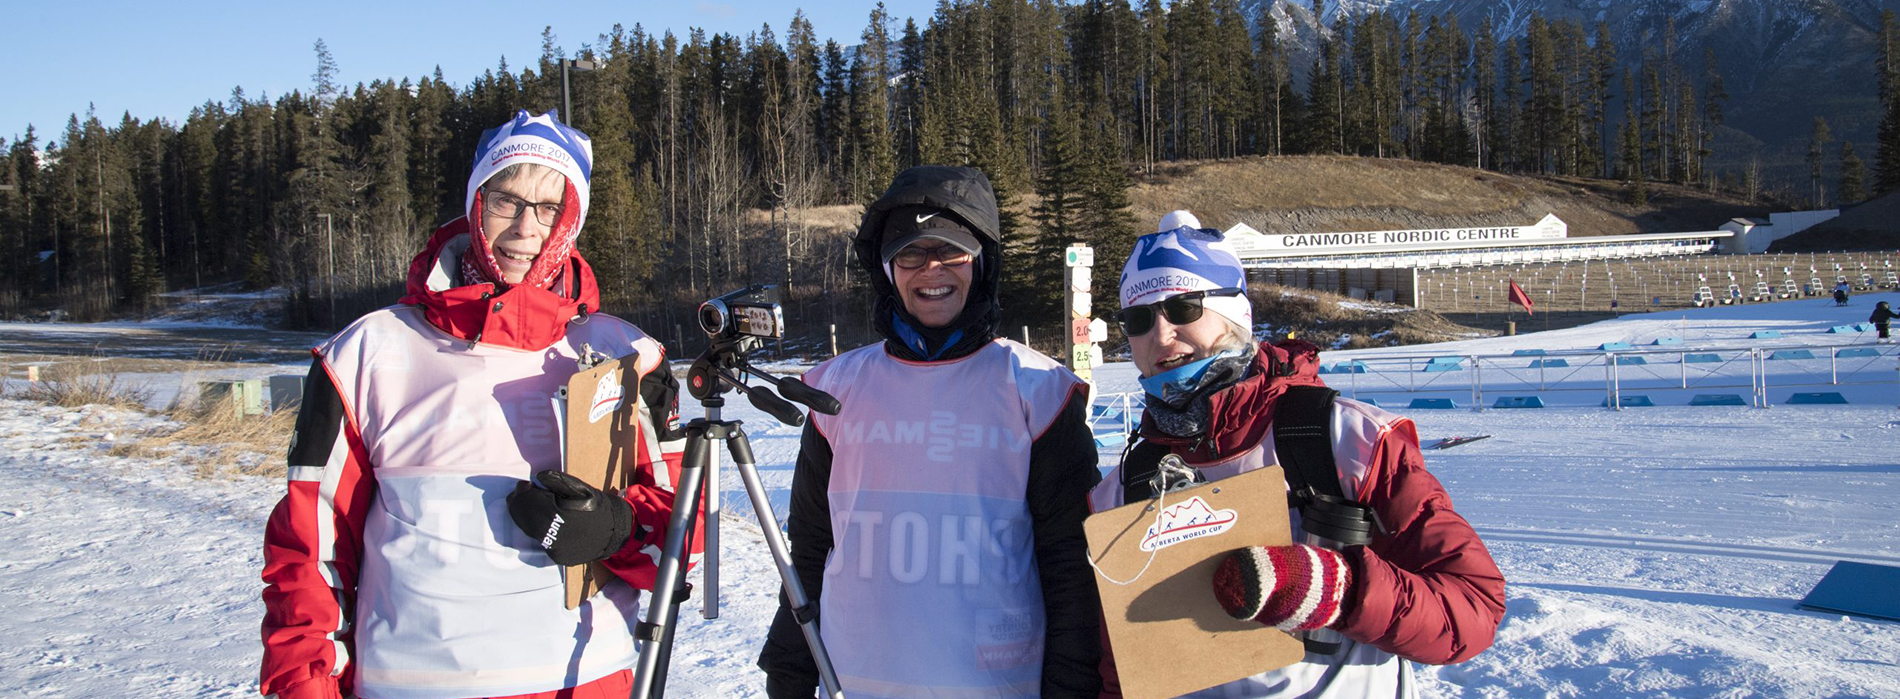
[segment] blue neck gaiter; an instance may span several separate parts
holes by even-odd
[[[926,337],[904,321],[901,314],[892,312],[893,329],[905,345],[913,349],[927,361],[937,360],[945,350],[957,344],[963,335],[963,330],[959,329],[951,333],[934,349],[929,347]]]

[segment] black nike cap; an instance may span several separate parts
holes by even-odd
[[[941,240],[974,255],[981,255],[981,247],[976,235],[953,214],[946,210],[927,206],[909,206],[894,209],[886,220],[881,249],[881,262],[888,262],[894,255],[905,247],[919,240],[930,238]]]

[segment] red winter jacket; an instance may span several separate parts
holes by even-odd
[[[449,621],[363,607],[372,591],[383,600],[404,600],[400,588],[490,592],[464,579],[416,579],[396,570],[400,585],[365,576],[366,562],[389,542],[365,541],[371,522],[392,516],[383,510],[404,505],[398,484],[438,467],[450,468],[446,481],[461,481],[460,472],[520,478],[559,462],[548,392],[512,388],[525,383],[556,385],[576,369],[573,345],[588,339],[601,352],[639,351],[641,430],[634,485],[625,492],[644,531],[603,563],[635,589],[650,589],[679,471],[681,442],[675,437],[676,385],[665,368],[663,348],[617,317],[596,314],[600,299],[591,271],[578,254],[571,254],[555,291],[518,285],[497,293],[494,284],[456,286],[459,252],[468,243],[466,219],[439,227],[412,264],[403,305],[370,313],[317,349],[291,448],[288,491],[270,516],[265,535],[262,692],[292,699],[347,696],[363,689],[365,615],[405,621],[414,629]],[[455,442],[480,443],[476,438],[431,439],[430,429],[463,429],[490,412],[509,417],[521,454],[455,454]],[[467,638],[440,638],[438,659],[468,654]],[[433,407],[378,396],[416,388]],[[387,475],[378,453],[398,453],[400,478]],[[492,387],[495,371],[520,370],[524,363],[532,366],[522,375]],[[560,639],[517,638],[522,644],[575,644],[573,632]],[[558,673],[552,680],[534,675],[522,683],[566,687]],[[529,615],[543,618],[564,613],[558,601]],[[476,657],[467,677],[498,669]],[[439,384],[417,386],[417,374],[442,374]],[[444,541],[477,552],[489,541]],[[554,575],[546,567],[523,573],[517,566],[501,574]],[[404,563],[384,556],[378,569],[389,571]],[[506,543],[515,533],[510,529],[489,534]]]
[[[1388,531],[1368,545],[1350,547],[1343,551],[1355,574],[1338,629],[1346,637],[1407,659],[1434,665],[1467,661],[1491,645],[1504,613],[1504,579],[1473,528],[1454,509],[1445,488],[1424,468],[1414,424],[1407,419],[1343,398],[1335,411],[1350,410],[1349,416],[1334,423],[1361,427],[1333,438],[1365,440],[1354,452],[1364,454],[1363,473],[1350,474],[1358,488],[1345,494],[1374,509]],[[1143,420],[1143,438],[1165,445],[1194,465],[1236,457],[1268,439],[1275,402],[1291,385],[1318,386],[1316,346],[1293,339],[1280,344],[1262,343],[1248,378],[1211,396],[1209,427],[1201,439],[1179,439],[1160,433],[1151,420]],[[1119,696],[1119,685],[1111,648],[1104,650],[1105,696]],[[1343,485],[1353,465],[1340,464]]]

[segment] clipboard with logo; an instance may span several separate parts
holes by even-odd
[[[637,353],[614,359],[604,359],[573,375],[554,399],[557,418],[563,434],[562,469],[567,473],[603,490],[618,493],[630,486],[637,463],[638,445],[640,439]],[[567,609],[577,608],[582,601],[596,594],[614,575],[602,563],[593,563],[565,567],[563,573]]]
[[[1272,465],[1092,515],[1084,525],[1102,604],[1105,624],[1124,696],[1130,699],[1154,699],[1179,696],[1289,665],[1304,657],[1303,644],[1291,635],[1252,620],[1235,620],[1221,608],[1212,591],[1212,573],[1228,552],[1248,545],[1271,546],[1292,544],[1283,470]]]

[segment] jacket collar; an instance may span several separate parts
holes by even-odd
[[[1161,433],[1151,418],[1144,416],[1141,427],[1142,438],[1168,447],[1194,463],[1217,461],[1239,454],[1259,443],[1270,426],[1276,399],[1292,386],[1324,386],[1318,375],[1317,346],[1302,340],[1286,340],[1278,343],[1262,342],[1245,378],[1210,395],[1208,426],[1204,434],[1189,438],[1174,437]]]
[[[486,283],[458,286],[461,256],[470,248],[471,240],[467,218],[459,218],[436,229],[422,252],[412,259],[403,304],[421,306],[428,321],[437,328],[470,344],[485,343],[523,350],[541,350],[563,339],[569,323],[599,310],[599,293],[590,268],[577,252],[569,253],[566,274],[560,275],[556,291],[517,284],[500,291],[497,284]]]

